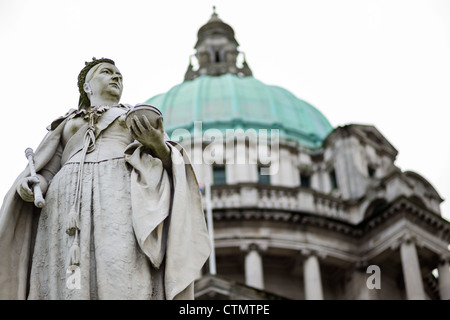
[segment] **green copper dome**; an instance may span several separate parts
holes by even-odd
[[[312,148],[320,147],[325,137],[331,132],[333,128],[327,119],[313,106],[295,96],[287,90],[280,87],[267,85],[251,76],[243,77],[228,73],[220,76],[201,76],[191,81],[185,81],[175,86],[166,93],[155,96],[145,102],[161,110],[164,118],[164,127],[169,136],[175,129],[180,128],[186,129],[192,133],[194,129],[194,121],[201,121],[203,131],[212,128],[218,129],[224,132],[228,129],[269,129],[279,129],[280,139],[287,139],[296,141],[304,146]]]

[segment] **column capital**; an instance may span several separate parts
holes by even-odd
[[[247,253],[251,251],[255,251],[260,252],[258,253],[264,252],[268,249],[268,245],[267,244],[251,242],[252,243],[245,243],[240,245],[240,250],[244,252],[245,253]]]
[[[322,259],[326,258],[327,254],[323,252],[317,250],[306,248],[304,248],[300,250],[301,255],[305,256],[306,257],[314,256],[320,259]]]
[[[413,244],[419,247],[423,247],[423,242],[419,239],[417,235],[414,234],[409,231],[408,231],[398,238],[394,240],[390,247],[392,249],[391,250],[395,251],[399,249],[399,247],[403,244]]]

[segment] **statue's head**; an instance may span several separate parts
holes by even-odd
[[[78,77],[78,86],[80,94],[79,105],[79,109],[85,108],[95,104],[97,101],[111,101],[118,103],[121,96],[123,87],[122,84],[122,77],[113,60],[105,58],[96,59],[95,56],[91,62],[86,62]]]

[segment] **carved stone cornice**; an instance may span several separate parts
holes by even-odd
[[[344,139],[352,136],[359,140],[361,144],[365,145],[367,144],[373,146],[377,153],[381,155],[387,155],[393,160],[397,157],[398,152],[388,140],[379,132],[377,128],[372,125],[348,124],[349,125],[340,126],[331,132],[325,140],[322,147],[326,148],[333,144],[336,140]]]
[[[314,227],[321,228],[332,232],[336,232],[349,237],[358,238],[362,238],[370,232],[380,227],[395,217],[403,217],[411,221],[415,224],[424,226],[436,236],[445,241],[450,242],[450,222],[428,210],[418,206],[405,197],[402,196],[393,201],[385,210],[376,214],[357,224],[352,224],[343,220],[308,212],[292,210],[285,210],[265,208],[222,208],[214,209],[214,218],[217,222],[224,221],[237,221],[241,220],[246,221],[268,221],[297,224]]]
[[[419,247],[423,247],[423,243],[420,239],[420,238],[413,234],[408,230],[391,244],[391,250],[397,250],[403,244],[413,244]]]
[[[421,223],[433,231],[435,235],[446,241],[450,241],[450,222],[438,215],[424,208],[419,206],[404,196],[400,196],[389,205],[381,212],[376,215],[370,217],[366,220],[360,223],[365,233],[373,230],[393,217],[401,214],[415,223]]]

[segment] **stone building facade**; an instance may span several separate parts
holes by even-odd
[[[320,111],[281,87],[269,86],[254,78],[230,26],[222,21],[214,11],[208,22],[199,29],[195,58],[198,66],[189,65],[183,83],[176,85],[166,93],[150,98],[147,102],[162,110],[166,130],[171,138],[180,142],[190,154],[199,181],[210,192],[204,198],[205,211],[212,211],[214,253],[196,282],[195,293],[197,299],[450,299],[450,223],[441,216],[440,204],[443,200],[430,183],[416,172],[400,170],[395,163],[397,151],[374,125],[351,124],[333,128]]]

